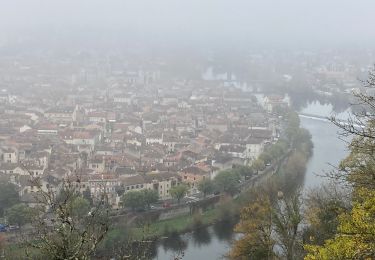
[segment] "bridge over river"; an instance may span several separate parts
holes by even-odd
[[[314,120],[317,120],[325,122],[331,122],[332,116],[326,116],[316,115],[307,113],[303,113],[301,112],[297,115],[302,118],[306,118]],[[336,121],[345,125],[351,124],[348,120],[340,119],[336,118]],[[364,125],[354,124],[354,127],[358,128],[362,128],[363,126]]]
[[[154,260],[159,260],[172,259],[180,249],[184,252],[184,260],[211,259],[209,260],[223,259],[223,256],[228,253],[236,236],[233,232],[233,224],[228,224],[220,222],[207,228],[203,228],[198,231],[191,232],[165,241],[156,247]],[[330,122],[328,117],[318,116],[311,114],[300,113],[301,126],[309,130],[312,136],[312,140],[314,144],[312,157],[308,161],[304,182],[304,189],[308,190],[312,188],[319,187],[326,179],[318,176],[320,174],[332,170],[332,165],[338,165],[341,160],[347,156],[346,143],[339,140],[337,134],[338,128]],[[272,169],[268,174],[272,174]]]

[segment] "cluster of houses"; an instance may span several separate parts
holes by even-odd
[[[98,87],[94,86],[89,87],[76,79],[68,84],[63,95],[53,94],[49,91],[44,92],[46,85],[34,86],[34,92],[2,93],[5,98],[0,99],[0,177],[17,185],[22,202],[34,204],[33,194],[39,189],[32,180],[37,179],[41,187],[46,190],[59,190],[64,179],[79,183],[79,188],[82,192],[86,191],[94,198],[106,191],[113,207],[118,207],[121,195],[130,191],[146,189],[157,190],[161,200],[171,199],[170,188],[185,182],[190,188],[190,193],[198,193],[198,183],[204,179],[213,179],[219,171],[230,168],[235,164],[248,165],[260,155],[266,145],[276,141],[280,133],[279,119],[271,113],[274,106],[285,106],[289,104],[281,97],[272,96],[260,101],[251,93],[214,81],[200,81],[160,80],[156,71],[145,71],[134,73],[127,71],[113,71],[110,77]],[[53,82],[46,87],[54,89]]]

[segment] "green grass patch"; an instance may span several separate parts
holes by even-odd
[[[130,232],[132,237],[139,239],[145,237],[159,237],[167,235],[170,233],[180,233],[187,232],[193,229],[195,225],[209,225],[219,220],[217,209],[210,209],[198,215],[186,215],[178,217],[171,219],[163,220],[152,223],[146,224],[142,227],[135,227],[131,228]]]

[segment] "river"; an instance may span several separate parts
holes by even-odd
[[[323,177],[324,173],[334,170],[334,166],[337,166],[342,159],[345,158],[348,153],[347,144],[339,138],[340,129],[327,120],[316,120],[314,119],[301,117],[301,126],[309,130],[312,136],[312,140],[314,145],[313,154],[308,163],[304,183],[304,189],[307,190],[318,186],[327,179]],[[314,102],[303,108],[301,112],[314,115],[328,117],[333,116],[332,105],[322,105],[318,102]],[[334,115],[339,119],[344,120],[348,118],[349,109],[339,114]]]
[[[153,259],[164,260],[172,259],[180,247],[183,249],[184,255],[183,260],[198,260],[202,259],[209,260],[222,259],[230,248],[233,237],[233,224],[220,223],[204,229],[172,238],[157,246],[156,257]],[[304,189],[307,190],[318,186],[323,183],[327,179],[319,176],[333,169],[332,165],[336,166],[348,153],[345,142],[341,141],[338,137],[338,133],[339,129],[330,122],[308,118],[301,118],[301,126],[309,130],[312,136],[312,140],[314,145],[313,154],[308,163],[304,183]],[[311,114],[321,116],[330,116],[332,107],[328,105],[321,105],[318,103],[312,103],[301,111],[307,114]],[[337,116],[340,118],[345,118],[346,112]]]

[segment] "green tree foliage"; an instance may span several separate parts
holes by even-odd
[[[270,153],[266,151],[265,151],[261,153],[258,158],[266,164],[271,163],[272,160],[274,159]]]
[[[285,131],[286,137],[290,144],[291,142],[293,147],[295,137],[297,136],[299,129],[300,124],[300,120],[298,115],[297,113],[293,111],[289,111],[286,115],[285,118],[286,123],[287,121],[287,125]]]
[[[300,120],[298,114],[294,111],[290,111],[286,114],[285,119],[286,125],[285,134],[287,141],[287,143],[289,143],[291,147],[304,153],[308,156],[311,154],[312,150],[313,144],[311,140],[311,135],[306,129],[300,128]]]
[[[371,189],[375,189],[375,140],[359,138],[355,138],[351,145],[351,152],[348,157],[343,160],[340,165],[340,172],[335,177],[352,184],[354,188],[358,188],[365,187]]]
[[[277,115],[283,117],[281,116],[285,116],[289,111],[289,108],[288,107],[277,105],[279,106],[274,106],[272,110],[273,113]]]
[[[271,157],[273,161],[279,158],[284,155],[285,152],[287,152],[287,149],[288,147],[286,143],[282,141],[278,141],[278,142],[274,144],[269,147],[268,152]]]
[[[305,156],[300,153],[295,152],[289,157],[286,164],[285,165],[285,171],[286,171],[292,175],[296,176],[297,175],[301,175],[305,172],[307,159]]]
[[[82,193],[82,197],[87,200],[90,204],[91,205],[93,205],[93,202],[90,189],[89,188],[88,186]]]
[[[263,160],[259,159],[255,159],[257,160],[254,160],[251,167],[253,168],[256,173],[257,173],[265,168],[265,164]]]
[[[18,203],[19,201],[19,195],[15,185],[12,184],[6,181],[0,181],[0,216],[3,216],[6,209]]]
[[[352,164],[353,153],[342,163],[346,165],[346,167],[342,177],[350,183],[354,188],[352,196],[352,210],[342,210],[333,200],[328,208],[318,213],[329,219],[327,225],[331,224],[331,227],[338,227],[334,230],[329,229],[324,234],[327,238],[322,246],[322,241],[314,239],[308,240],[305,247],[309,253],[305,258],[310,260],[317,259],[375,259],[375,190],[371,181],[372,167],[365,158],[362,162],[362,167],[358,167],[356,163]],[[314,228],[315,223],[310,220],[310,225]],[[355,156],[356,160],[360,157]]]
[[[375,97],[364,93],[355,93],[364,112],[355,113],[353,117],[349,120],[349,124],[343,124],[333,118],[332,121],[343,130],[345,136],[352,135],[354,137],[349,147],[351,152],[349,156],[341,163],[339,171],[330,176],[349,185],[353,188],[352,197],[352,209],[342,213],[337,218],[338,222],[336,232],[332,238],[325,240],[324,246],[311,244],[305,245],[305,249],[309,252],[305,259],[309,260],[322,259],[375,259],[375,163],[374,159],[375,155]],[[375,70],[370,72],[369,79],[365,82],[366,86],[371,89],[375,88]]]
[[[134,211],[137,209],[143,209],[145,206],[146,205],[144,195],[141,191],[128,191],[130,192],[126,192],[121,198],[121,202],[124,207],[128,207],[132,209]]]
[[[222,198],[221,198],[219,206],[217,208],[218,219],[219,219],[222,221],[230,222],[235,221],[234,223],[238,222],[237,221],[237,218],[240,212],[240,205],[235,203],[232,202],[234,201],[230,198],[226,197]]]
[[[258,159],[259,159],[265,163],[265,164],[272,163],[276,162],[285,155],[288,151],[288,144],[285,140],[281,139],[275,143],[265,147],[265,150],[259,155]]]
[[[131,191],[124,193],[121,198],[121,202],[124,207],[130,207],[134,211],[137,209],[143,209],[147,206],[148,210],[151,206],[151,204],[157,202],[159,199],[159,195],[157,191],[158,190],[151,190],[143,189],[145,190],[135,191]]]
[[[295,195],[291,197],[276,197],[275,187],[271,184],[266,186],[258,188],[249,192],[248,196],[250,199],[248,205],[241,210],[240,221],[236,227],[236,231],[244,234],[240,239],[236,240],[230,254],[230,259],[274,259],[278,258],[285,259],[300,259],[302,252],[302,248],[300,226],[302,219],[300,208],[301,206],[299,195]],[[281,249],[275,250],[276,246]]]
[[[247,203],[240,213],[241,220],[235,229],[244,235],[236,241],[230,253],[231,259],[301,259],[303,256],[303,249],[301,224],[303,217],[301,210],[301,204],[300,195],[295,192],[298,188],[296,182],[304,176],[306,163],[312,149],[311,135],[305,130],[300,128],[300,123],[298,115],[294,111],[286,110],[284,115],[286,130],[286,140],[281,139],[276,143],[267,147],[257,160],[253,161],[252,168],[256,171],[263,170],[265,167],[264,163],[275,162],[282,159],[282,165],[277,174],[273,175],[267,184],[263,187],[257,188],[240,197],[243,203]],[[290,155],[284,159],[287,152]]]
[[[303,128],[299,128],[296,132],[294,136],[293,144],[294,144],[293,148],[294,148],[300,152],[307,156],[310,156],[312,152],[313,144],[311,139],[312,137],[309,131]]]
[[[319,245],[323,245],[325,240],[330,239],[334,237],[339,223],[338,218],[339,215],[350,210],[350,201],[348,197],[350,191],[340,188],[335,183],[330,183],[315,189],[309,192],[305,201],[306,208],[304,216],[309,225],[305,227],[304,234],[304,243]]]
[[[142,190],[142,191],[144,198],[145,206],[146,204],[147,208],[150,208],[152,203],[156,203],[159,199],[159,195],[157,190],[152,190],[144,189],[146,190]]]
[[[234,195],[237,191],[238,193],[238,185],[240,180],[240,176],[235,172],[229,170],[225,170],[218,173],[214,180],[215,185],[219,190],[219,191],[227,193],[231,195]]]
[[[278,173],[274,178],[278,184],[279,190],[283,191],[287,195],[289,195],[300,188],[299,186],[303,184],[305,171],[306,171],[306,165],[310,155],[311,155],[311,151],[312,145],[310,145],[311,141],[311,136],[307,135],[306,138],[301,139],[297,142],[298,141],[294,142],[294,148],[289,152],[289,156],[284,160],[282,165]]]
[[[213,193],[215,189],[215,186],[213,181],[209,179],[203,179],[198,185],[198,190],[203,193],[203,196],[206,197],[208,195]]]
[[[334,259],[375,259],[375,191],[365,188],[359,188],[356,193],[360,200],[356,200],[354,201],[352,210],[346,213],[340,214],[338,221],[339,223],[336,235],[331,239],[326,240],[324,246],[308,245],[305,246],[309,253],[306,257],[305,260]]]
[[[252,167],[240,165],[237,165],[231,170],[240,176],[244,178],[246,178],[251,177],[254,173],[254,171]]]
[[[90,202],[86,199],[80,196],[77,196],[72,200],[70,205],[71,209],[71,214],[77,217],[81,218],[87,215],[90,210]]]
[[[177,199],[178,203],[180,203],[181,199],[186,195],[188,191],[188,187],[185,185],[182,184],[175,186],[170,189],[170,196],[171,194],[172,198]]]
[[[300,259],[302,255],[303,250],[301,237],[300,226],[302,219],[301,206],[301,202],[299,198],[299,194],[297,193],[288,198],[281,198],[274,204],[273,211],[273,224],[277,243],[282,249],[282,258],[289,260]]]
[[[247,259],[251,260],[262,259],[273,259],[274,255],[274,248],[275,242],[272,236],[272,204],[268,196],[263,193],[252,193],[255,195],[255,199],[241,210],[240,221],[234,230],[244,235],[240,239],[236,240],[230,254],[230,259]]]
[[[36,211],[24,204],[20,203],[16,204],[11,207],[7,209],[5,214],[9,224],[22,226],[27,223],[30,223],[34,217]]]

